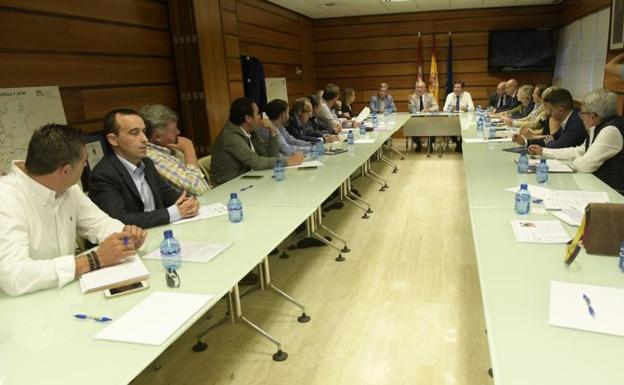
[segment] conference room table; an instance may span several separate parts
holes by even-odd
[[[79,283],[75,281],[61,288],[45,290],[17,297],[0,294],[0,385],[27,384],[125,384],[132,380],[223,297],[238,291],[237,283],[251,270],[266,262],[267,255],[318,209],[321,204],[332,192],[341,187],[354,171],[368,162],[370,157],[378,153],[385,142],[409,118],[409,114],[392,114],[384,131],[367,133],[366,137],[375,139],[374,143],[349,145],[346,153],[318,158],[324,165],[315,170],[298,171],[294,169],[286,170],[286,180],[278,182],[271,178],[272,171],[251,171],[265,176],[259,180],[237,178],[210,191],[199,197],[202,204],[227,203],[230,192],[240,192],[243,203],[244,221],[232,224],[226,215],[174,225],[162,226],[150,229],[146,241],[138,255],[143,255],[157,248],[162,240],[164,229],[172,229],[176,238],[182,241],[203,241],[233,244],[208,263],[183,263],[178,272],[181,280],[180,288],[173,289],[166,287],[165,274],[159,260],[143,259],[151,275],[149,281],[151,287],[147,290],[107,300],[101,292],[81,293]],[[97,340],[92,337],[108,325],[88,320],[79,320],[72,317],[76,313],[111,317],[113,321],[130,310],[155,291],[167,291],[213,295],[212,299],[188,320],[164,343],[157,346]],[[242,192],[240,188],[251,184],[255,186]],[[294,323],[297,314],[293,313]]]

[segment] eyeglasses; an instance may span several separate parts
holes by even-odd
[[[583,118],[583,115],[589,115],[594,114],[593,112],[585,111],[579,111],[579,117]]]
[[[179,288],[180,286],[180,278],[176,270],[174,269],[167,269],[165,273],[166,275],[166,282],[168,287],[171,288]]]

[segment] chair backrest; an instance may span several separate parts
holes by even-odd
[[[211,155],[208,155],[198,159],[199,165],[209,185],[211,185],[210,176],[209,171],[210,173],[211,161]]]

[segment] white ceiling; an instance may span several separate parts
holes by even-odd
[[[270,2],[312,18],[325,18],[349,16],[381,14],[442,10],[495,7],[523,6],[552,4],[561,2],[561,0],[393,0],[389,2],[381,0],[269,0]]]

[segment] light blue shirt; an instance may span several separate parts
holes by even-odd
[[[285,127],[278,127],[272,120],[271,123],[277,130],[277,138],[279,145],[279,151],[280,155],[288,157],[297,152],[307,153],[311,151],[312,147],[309,142],[297,139],[288,133]],[[264,140],[269,140],[270,133],[268,129],[264,127],[260,127],[257,131],[258,135]]]
[[[121,156],[116,154],[117,157],[128,171],[138,191],[144,206],[144,212],[150,212],[155,210],[155,203],[153,193],[145,178],[145,171],[144,173],[145,165],[141,160],[138,165],[139,166],[133,164]],[[170,222],[172,222],[182,218],[176,205],[173,205],[167,208],[169,214]]]

